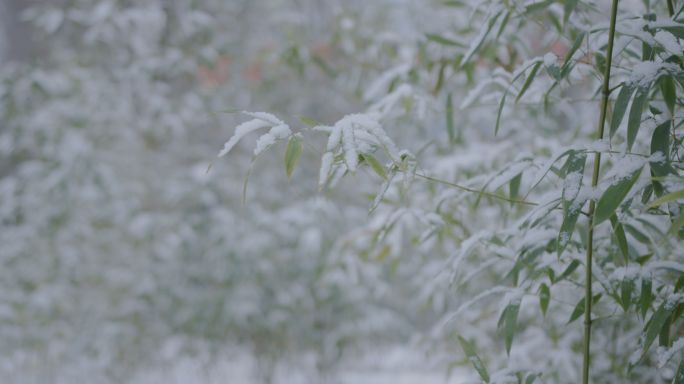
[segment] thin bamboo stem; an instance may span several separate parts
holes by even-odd
[[[595,201],[591,199],[588,214],[589,218],[588,233],[588,237],[585,264],[585,300],[584,323],[583,369],[582,372],[582,384],[589,384],[589,373],[591,361],[590,353],[591,337],[591,328],[592,322],[591,318],[592,302],[593,295],[592,290],[592,278],[594,223]],[[605,122],[609,100],[610,90],[610,79],[617,14],[618,4],[619,0],[613,0],[611,8],[611,17],[609,31],[608,44],[606,56],[606,64],[602,89],[602,97],[600,114],[597,129],[597,135],[598,139],[602,139],[604,135]],[[596,152],[594,159],[592,178],[592,187],[596,187],[599,179],[601,160],[601,152]]]

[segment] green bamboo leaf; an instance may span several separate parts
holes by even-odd
[[[594,225],[597,225],[609,218],[616,210],[623,201],[638,178],[641,172],[642,168],[640,168],[627,177],[621,178],[615,183],[608,187],[599,200],[596,205],[596,210],[594,216]]]
[[[572,260],[570,264],[565,270],[558,278],[556,281],[557,282],[561,281],[568,277],[580,266],[580,262],[577,260]]]
[[[563,220],[559,234],[557,238],[557,252],[560,257],[570,241],[578,218],[581,212],[584,201],[577,200],[582,182],[586,160],[586,153],[573,151],[569,155],[566,164],[566,168],[565,184],[562,193]]]
[[[639,302],[639,305],[642,318],[646,316],[645,315],[650,308],[652,301],[653,303],[652,282],[650,279],[642,279],[641,286],[641,290]]]
[[[634,281],[630,279],[622,280],[621,287],[621,305],[624,311],[627,312],[632,303],[632,293],[634,289]]]
[[[304,124],[309,126],[314,127],[322,125],[322,124],[312,118],[304,116],[299,116],[299,120]]]
[[[627,142],[628,150],[631,150],[634,143],[641,124],[641,118],[644,107],[647,104],[648,96],[649,87],[641,87],[637,89],[628,117],[627,138]]]
[[[629,264],[629,258],[628,245],[624,228],[617,218],[617,217],[614,213],[610,218],[611,224],[613,229],[613,233],[615,237],[619,249],[624,259],[625,264]]]
[[[554,0],[546,0],[537,3],[533,3],[526,6],[525,9],[525,13],[528,14],[544,10],[554,3]]]
[[[519,194],[522,177],[522,172],[511,179],[509,183],[509,196],[512,200],[517,198]]]
[[[499,329],[503,328],[506,350],[509,356],[512,343],[517,326],[517,320],[519,311],[520,303],[517,303],[509,304],[502,313],[498,323],[498,327]]]
[[[576,9],[578,2],[578,0],[565,0],[564,3],[564,13],[563,24],[566,25],[571,15],[574,11]]]
[[[498,133],[500,126],[501,117],[503,108],[504,108],[505,102],[507,96],[507,92],[505,92],[501,100],[500,99],[500,103],[497,114],[495,129],[494,135],[496,136]]]
[[[483,44],[486,38],[491,31],[496,22],[503,12],[502,9],[493,16],[488,19],[486,25],[486,29],[482,31],[483,32],[478,35],[477,39],[472,42],[471,43],[468,50],[465,54],[461,62],[461,67],[463,67],[473,56],[480,48]]]
[[[480,358],[477,354],[475,349],[473,345],[467,340],[460,336],[457,337],[468,359],[480,376],[485,383],[489,383],[490,378],[486,367]]]
[[[466,45],[461,42],[441,36],[441,35],[429,33],[426,33],[425,36],[428,40],[442,45],[450,46],[465,47]]]
[[[537,379],[542,376],[541,375],[540,373],[535,373],[528,375],[525,381],[525,384],[532,384],[534,383],[536,379]]]
[[[680,230],[680,228],[684,227],[684,212],[683,212],[679,214],[679,215],[673,222],[667,233],[668,237],[676,233]]]
[[[542,61],[537,61],[532,67],[532,68],[515,100],[516,102],[517,103],[527,90],[532,83],[542,63]]]
[[[655,207],[674,201],[681,199],[684,199],[684,189],[681,190],[669,193],[655,200],[649,204],[648,203],[648,208],[652,208]]]
[[[574,54],[579,48],[584,40],[586,33],[584,32],[580,32],[574,41],[573,44],[565,54],[565,62],[563,66],[564,68],[568,66],[571,62],[572,57]]]
[[[584,314],[585,308],[585,300],[583,297],[577,304],[570,317],[568,324],[572,323],[574,321]],[[592,305],[596,304],[600,299],[602,295],[603,294],[597,294],[592,297]]]
[[[671,173],[670,160],[670,138],[671,136],[670,129],[672,121],[668,120],[655,127],[651,140],[651,154],[661,153],[664,157],[664,161],[649,161],[652,176],[663,177]],[[662,193],[662,186],[659,181],[653,179],[653,186],[657,193]]]
[[[684,360],[682,360],[679,365],[676,373],[673,379],[672,384],[684,384]]]
[[[448,61],[443,61],[440,66],[438,72],[438,77],[434,88],[432,92],[434,94],[432,95],[437,95],[441,89],[444,83],[445,70],[448,65]],[[406,109],[409,111],[412,109]]]
[[[372,154],[361,154],[362,158],[368,163],[375,173],[379,175],[382,178],[386,180],[387,176],[385,168]]]
[[[446,124],[449,143],[453,143],[455,140],[455,130],[453,116],[454,110],[453,106],[452,93],[448,93],[446,103]]]
[[[652,344],[656,337],[660,334],[663,327],[668,321],[672,312],[672,308],[664,301],[649,320],[644,330],[644,335],[643,352],[642,357],[644,356]]]
[[[630,100],[636,88],[636,87],[630,84],[623,83],[615,103],[612,116],[610,128],[609,137],[613,137],[625,115]]]
[[[674,116],[675,107],[676,99],[676,88],[674,79],[672,75],[661,76],[660,81],[660,89],[662,94],[671,116]]]
[[[287,177],[290,178],[299,159],[300,159],[302,151],[302,144],[300,138],[296,135],[292,135],[288,141],[287,148],[286,148],[284,161]]]
[[[465,3],[463,1],[457,0],[446,0],[442,2],[443,5],[453,7],[460,7],[465,6]]]
[[[504,18],[500,24],[496,37],[497,39],[501,36],[505,29],[505,28],[510,20],[511,12],[506,12]]]
[[[544,283],[540,286],[539,299],[540,309],[541,309],[543,316],[545,316],[547,311],[550,299],[550,290],[548,286]]]

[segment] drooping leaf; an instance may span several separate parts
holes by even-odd
[[[503,12],[503,10],[499,10],[496,14],[492,16],[487,20],[486,25],[483,25],[484,29],[481,30],[476,39],[472,41],[467,52],[465,54],[461,62],[461,67],[468,63],[473,56],[479,49],[483,44],[486,38],[499,18]]]
[[[568,324],[572,323],[574,321],[584,314],[585,308],[585,300],[583,297],[577,304],[570,317]],[[597,294],[592,297],[592,305],[596,304],[600,299],[602,295],[603,294]]]
[[[684,360],[682,360],[679,365],[676,372],[672,382],[672,384],[684,384]]]
[[[449,143],[453,143],[455,140],[455,130],[453,116],[454,110],[453,106],[452,93],[448,93],[446,101],[445,111],[446,117],[446,124],[447,132]]]
[[[382,178],[386,180],[387,176],[385,168],[372,154],[363,154],[361,155],[363,159],[363,160],[367,162],[376,174],[377,174]]]
[[[489,383],[490,378],[486,367],[480,358],[477,354],[475,349],[473,345],[467,340],[461,336],[458,336],[458,340],[468,359],[480,376],[485,383]]]
[[[564,11],[563,24],[566,25],[571,15],[574,11],[577,6],[578,0],[565,0],[564,3]]]
[[[662,161],[650,161],[649,163],[652,174],[652,176],[659,177],[667,176],[670,172],[670,133],[671,121],[667,120],[659,125],[655,128],[651,139],[651,154],[654,155],[658,153],[662,154],[664,158]],[[659,181],[653,179],[653,186],[657,193],[662,193],[662,187]]]
[[[541,310],[544,317],[547,311],[550,299],[550,290],[548,286],[544,283],[540,286],[539,299],[540,308]]]
[[[641,172],[642,168],[640,168],[633,172],[630,176],[622,178],[607,188],[597,203],[594,218],[594,225],[597,225],[610,218],[623,201],[638,178]]]
[[[506,350],[509,355],[512,344],[513,339],[517,326],[517,319],[519,311],[520,303],[519,302],[515,303],[512,303],[507,306],[502,313],[498,323],[498,327],[499,329],[503,328]]]
[[[557,240],[557,252],[560,257],[570,241],[584,202],[577,200],[581,186],[586,162],[586,153],[574,151],[568,157],[566,175],[562,195],[563,220]]]
[[[630,279],[624,279],[621,284],[621,305],[624,311],[627,312],[632,303],[632,293],[634,289],[634,281]]]
[[[562,281],[563,280],[568,277],[581,265],[579,261],[577,260],[572,260],[570,264],[562,273],[557,279],[556,282]]]
[[[614,213],[610,218],[611,224],[613,229],[613,233],[615,237],[619,249],[624,259],[624,263],[627,264],[629,263],[629,258],[628,245],[624,229],[622,225]]]
[[[640,296],[639,303],[640,310],[642,318],[644,317],[646,313],[650,308],[651,303],[653,302],[652,283],[651,279],[642,279]]]
[[[680,228],[684,227],[684,212],[681,212],[677,218],[673,221],[667,233],[668,237],[676,233],[680,230]]]
[[[525,384],[533,384],[540,376],[541,378],[541,373],[533,373],[528,375],[525,381]]]
[[[532,67],[532,68],[515,100],[517,103],[520,99],[528,89],[532,83],[542,63],[542,61],[537,61]]]
[[[434,88],[432,92],[434,94],[432,95],[437,95],[441,89],[444,83],[445,72],[447,65],[448,67],[448,63],[447,61],[443,61],[439,67],[437,80]],[[411,108],[408,108],[407,111],[411,111]]]
[[[497,114],[494,135],[496,136],[498,133],[500,126],[501,117],[502,113],[505,103],[507,95],[506,91],[500,101],[500,102]]]
[[[625,115],[630,100],[636,88],[636,87],[632,85],[627,83],[623,83],[615,103],[612,116],[610,127],[609,137],[613,137]]]
[[[522,177],[522,172],[511,179],[509,183],[509,196],[512,200],[517,198],[519,194]]]
[[[639,87],[633,99],[628,118],[627,137],[627,142],[628,150],[631,150],[636,138],[639,129],[641,125],[641,118],[644,107],[647,104],[649,87]]]
[[[659,80],[661,93],[667,106],[670,113],[670,116],[674,116],[675,106],[677,93],[674,79],[672,75],[662,76]]]
[[[287,177],[290,178],[299,159],[300,159],[302,151],[302,143],[300,138],[296,135],[292,135],[289,140],[286,148],[284,161]]]
[[[662,329],[666,324],[672,312],[672,308],[666,303],[668,302],[663,302],[649,320],[644,331],[643,354],[645,355],[648,350],[657,336],[660,334]]]
[[[584,40],[586,33],[581,31],[575,39],[572,46],[571,46],[565,54],[563,69],[570,65],[572,57],[574,54],[579,48]]]

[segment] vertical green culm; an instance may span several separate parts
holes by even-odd
[[[591,318],[592,302],[592,276],[594,221],[595,201],[591,199],[588,214],[589,218],[588,229],[588,237],[586,253],[585,266],[586,275],[585,280],[584,344],[583,347],[583,360],[582,383],[589,384],[589,370],[591,361],[590,354],[591,328],[592,322]],[[608,44],[606,56],[606,64],[602,88],[602,96],[600,114],[597,130],[597,138],[602,139],[604,135],[604,131],[607,108],[609,103],[610,85],[610,79],[613,51],[613,45],[615,33],[618,4],[619,0],[613,0],[611,8],[611,18],[610,22]],[[597,152],[594,158],[594,162],[592,178],[592,187],[596,187],[599,178],[601,159],[601,153]]]

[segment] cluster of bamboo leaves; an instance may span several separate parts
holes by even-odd
[[[682,315],[684,311],[684,246],[684,204],[682,91],[684,87],[684,5],[681,1],[645,2],[637,6],[619,4],[612,60],[607,59],[609,10],[602,2],[548,0],[489,2],[446,1],[439,4],[447,12],[470,15],[475,22],[453,24],[441,31],[427,30],[415,44],[417,59],[406,71],[393,71],[384,100],[393,100],[406,82],[413,88],[400,96],[404,109],[397,114],[416,115],[418,102],[426,98],[433,104],[428,121],[439,122],[445,134],[433,150],[408,146],[401,159],[382,155],[383,144],[370,138],[367,146],[357,146],[349,133],[343,152],[354,150],[354,162],[375,172],[384,182],[370,207],[383,223],[372,240],[353,251],[365,255],[380,252],[380,262],[390,253],[403,253],[384,241],[398,219],[386,211],[409,206],[438,216],[413,245],[443,252],[447,279],[430,285],[429,302],[458,288],[459,300],[443,299],[445,319],[438,332],[449,343],[461,346],[466,358],[455,363],[470,362],[483,382],[579,382],[582,354],[581,319],[594,325],[589,357],[591,377],[598,382],[622,380],[684,383]],[[499,154],[453,176],[443,167],[460,165],[448,156],[468,151],[468,145],[507,146],[504,139],[520,146],[535,140],[552,146],[532,145],[533,154]],[[564,351],[558,354],[572,360],[569,369],[556,361],[548,367],[535,365],[520,357],[536,344],[535,338]],[[530,31],[549,30],[565,49],[559,54],[538,51],[531,57]],[[595,117],[602,99],[601,81],[609,74],[605,137],[596,136]],[[301,136],[291,136],[285,155],[286,174],[291,176],[302,151]],[[458,219],[458,214],[493,216],[505,218],[498,228],[479,223],[469,226]],[[477,320],[492,318],[505,350],[502,357],[489,333],[477,331]],[[338,153],[339,177],[352,174],[355,168],[344,167],[344,153]],[[489,116],[479,121],[467,110],[472,106],[488,109]],[[593,268],[593,289],[586,298],[587,281],[581,272]],[[380,116],[381,121],[396,124],[396,114]],[[589,247],[594,254],[590,267],[583,256]],[[436,197],[439,203],[431,205],[425,195]],[[464,86],[474,90],[468,95],[459,92]],[[315,120],[303,119],[309,126],[319,126]],[[603,165],[595,165],[598,154],[603,155]],[[472,277],[486,273],[485,283]],[[424,259],[424,267],[438,262]],[[559,347],[565,333],[569,340]],[[502,297],[492,304],[491,295]],[[576,100],[581,106],[567,107]],[[419,120],[402,123],[420,125]]]

